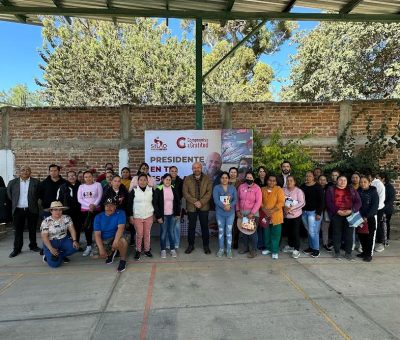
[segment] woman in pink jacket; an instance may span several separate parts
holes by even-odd
[[[258,224],[259,210],[261,206],[262,200],[262,195],[260,187],[254,183],[254,176],[252,172],[248,171],[245,176],[245,182],[239,186],[237,191],[238,197],[238,201],[236,205],[237,217],[240,218],[246,217],[250,220],[254,219],[256,228]],[[238,252],[241,254],[248,253],[248,257],[253,259],[256,255],[258,238],[256,229],[255,232],[250,235],[244,234],[242,231],[239,238],[243,240],[244,248]],[[251,249],[249,249],[249,241],[251,244]]]
[[[287,187],[283,188],[285,196],[284,215],[284,226],[287,232],[288,236],[288,245],[283,248],[283,252],[288,253],[292,253],[292,258],[298,258],[300,255],[300,229],[302,212],[302,208],[305,204],[305,198],[304,194],[302,190],[296,186],[296,181],[293,176],[289,175],[286,180]]]
[[[85,183],[80,185],[78,190],[77,197],[78,200],[81,205],[82,219],[84,222],[85,235],[87,243],[87,246],[85,250],[82,255],[87,256],[91,255],[93,242],[92,238],[93,232],[93,221],[95,216],[100,210],[100,202],[102,198],[103,192],[102,187],[100,183],[94,181],[93,174],[89,171],[85,171],[83,175]]]

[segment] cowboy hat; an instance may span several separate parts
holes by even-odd
[[[244,234],[248,235],[252,235],[257,230],[257,226],[254,219],[251,219],[249,220],[250,224],[250,226],[249,223],[246,223],[246,228],[243,228],[243,218],[238,218],[237,221],[237,226],[240,231]],[[252,225],[254,228],[255,229],[251,229],[251,227]],[[254,222],[251,222],[252,221]],[[254,224],[251,224],[252,223]]]
[[[53,201],[50,206],[49,208],[43,210],[46,211],[50,211],[54,209],[60,209],[65,210],[69,209],[69,207],[63,206],[63,204],[59,201]]]

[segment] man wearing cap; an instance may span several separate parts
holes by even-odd
[[[119,251],[121,257],[117,271],[122,273],[126,268],[126,256],[128,244],[123,236],[126,220],[126,213],[122,210],[117,210],[117,201],[109,197],[104,203],[105,211],[100,213],[96,216],[94,221],[95,243],[92,253],[95,258],[106,258],[106,264],[112,264],[117,251]]]
[[[38,190],[39,180],[31,177],[31,170],[29,166],[21,166],[18,179],[16,178],[10,181],[7,188],[7,194],[12,203],[12,208],[13,222],[15,230],[14,248],[8,257],[12,258],[20,254],[23,246],[23,234],[25,223],[27,222],[29,233],[29,238],[30,242],[29,247],[32,251],[39,252],[41,249],[37,246],[36,237],[36,230],[39,212],[38,203]]]
[[[69,216],[63,215],[63,211],[67,209],[60,201],[53,201],[48,209],[45,210],[52,214],[43,220],[41,226],[41,234],[44,247],[43,248],[44,254],[43,261],[53,268],[59,267],[63,263],[69,263],[70,261],[67,256],[71,255],[79,249],[79,244],[76,239],[76,234],[72,220]],[[70,232],[72,239],[68,237],[67,231]]]

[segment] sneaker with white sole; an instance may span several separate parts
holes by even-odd
[[[283,248],[283,252],[286,253],[291,253],[295,250],[294,247],[289,247],[291,246],[287,245]]]
[[[232,259],[233,258],[233,254],[231,249],[227,249],[227,253],[226,251],[227,258]]]
[[[166,259],[166,250],[161,250],[161,257],[162,259]]]
[[[110,255],[108,255],[106,260],[105,263],[108,264],[112,264],[117,253],[117,251],[113,251]]]
[[[272,251],[267,250],[263,250],[262,253],[262,255],[266,256],[272,253],[270,252]]]
[[[85,257],[90,255],[92,251],[92,246],[87,246],[85,250],[82,254],[82,256],[83,256]]]
[[[383,252],[384,250],[384,245],[381,243],[377,244],[375,246],[375,251],[378,252]]]
[[[175,251],[174,249],[170,251],[171,257],[176,258],[177,256],[176,249]]]
[[[295,258],[296,259],[300,257],[300,252],[298,250],[294,250],[292,253],[292,258]]]
[[[279,255],[278,257],[278,254],[272,254],[272,259],[278,259]]]
[[[223,257],[224,253],[224,249],[219,249],[217,253],[217,257]]]

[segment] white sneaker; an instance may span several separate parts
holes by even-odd
[[[292,253],[292,258],[295,258],[296,259],[300,257],[300,252],[298,250],[294,250]]]
[[[164,259],[166,258],[166,250],[161,250],[161,258]]]
[[[272,259],[278,259],[278,254],[272,254]]]
[[[87,246],[85,250],[82,254],[82,256],[83,256],[85,257],[90,255],[92,251],[92,246]]]
[[[291,253],[295,250],[294,248],[287,245],[283,248],[283,252],[286,253]]]
[[[263,250],[262,253],[262,255],[266,256],[267,255],[271,254],[271,251],[267,250]]]
[[[358,245],[360,246],[356,249],[358,253],[362,253],[363,252],[362,247],[362,245]]]
[[[383,252],[384,250],[384,245],[380,243],[378,244],[376,244],[375,247],[375,251],[378,252]]]
[[[176,250],[171,250],[171,252],[170,253],[173,258],[176,258],[177,256]]]

